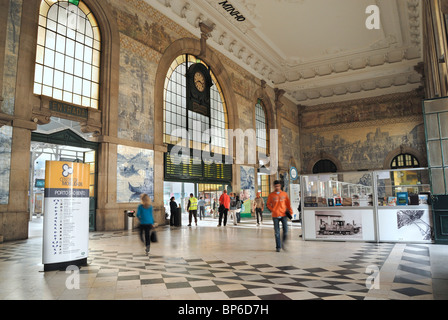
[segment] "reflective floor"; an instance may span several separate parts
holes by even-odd
[[[63,300],[67,299],[100,300],[146,299],[151,300],[240,300],[355,300],[374,299],[397,300],[431,300],[448,299],[448,246],[422,244],[302,241],[300,225],[291,225],[285,249],[276,253],[272,221],[266,221],[258,227],[254,220],[246,220],[234,227],[232,220],[225,227],[217,227],[217,219],[207,218],[189,228],[184,216],[183,227],[157,227],[158,242],[151,245],[150,254],[146,255],[137,231],[99,232],[90,233],[88,266],[81,267],[77,279],[64,270],[43,272],[42,257],[42,218],[34,218],[30,225],[30,236],[28,240],[0,244],[0,300]]]

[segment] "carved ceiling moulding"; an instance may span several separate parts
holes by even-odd
[[[371,79],[363,81],[357,81],[328,87],[316,88],[298,91],[285,91],[291,96],[298,101],[302,102],[309,100],[314,100],[320,98],[325,98],[333,96],[358,93],[366,91],[370,91],[380,89],[384,89],[394,87],[399,87],[407,85],[420,85],[422,80],[421,75],[413,72],[408,74],[404,74],[376,79]]]
[[[299,58],[284,58],[265,43],[261,37],[254,36],[254,31],[259,27],[262,20],[257,11],[258,2],[254,0],[204,0],[209,5],[199,5],[195,1],[181,0],[162,0],[152,1],[146,0],[146,2],[166,13],[168,17],[176,21],[195,34],[201,35],[199,28],[202,22],[213,23],[214,27],[207,42],[209,46],[221,52],[255,76],[264,80],[272,86],[278,86],[286,91],[286,95],[296,103],[303,103],[303,99],[297,99],[292,93],[299,90],[291,90],[288,86],[300,86],[304,80],[327,76],[336,76],[347,72],[370,69],[374,67],[383,67],[394,64],[398,65],[407,61],[422,59],[421,48],[421,5],[419,0],[407,0],[405,7],[406,26],[402,26],[402,30],[407,30],[409,39],[408,43],[399,43],[394,34],[389,33],[383,39],[372,45],[364,51],[356,52],[329,52],[325,59],[313,61],[303,61]],[[309,93],[314,99],[323,95],[327,97],[332,95],[330,90],[322,88],[322,94]],[[342,88],[343,85],[333,89],[334,94],[341,95],[351,91]],[[275,2],[294,3],[301,4],[304,0],[275,0]],[[386,81],[375,86],[378,88],[388,87]],[[189,23],[185,24],[180,22],[179,18]],[[245,17],[239,20],[234,17]],[[398,80],[391,83],[402,83]]]

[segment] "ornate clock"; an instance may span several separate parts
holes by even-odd
[[[190,66],[187,72],[187,109],[194,112],[202,114],[206,116],[210,116],[210,88],[212,83],[209,71],[205,65],[201,63],[197,63]]]

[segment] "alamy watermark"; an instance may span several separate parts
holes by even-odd
[[[278,169],[278,129],[273,129],[269,130],[269,139],[270,153],[267,155],[257,150],[257,139],[256,130],[252,129],[243,130],[241,129],[207,129],[201,132],[188,130],[181,128],[171,131],[171,138],[177,142],[172,148],[169,153],[173,164],[178,165],[182,163],[189,164],[192,154],[193,160],[193,164],[200,164],[202,161],[208,164],[214,163],[219,164],[261,165],[260,172],[267,174],[275,174]],[[229,154],[224,157],[222,154],[214,152],[219,146],[211,141],[216,141],[217,137],[224,138],[228,141],[228,146]],[[196,148],[190,148],[191,142],[205,146],[200,149]]]
[[[368,30],[379,30],[380,28],[380,10],[378,6],[376,5],[371,5],[366,8],[365,14],[369,14],[369,15],[365,22],[365,25]]]
[[[68,290],[75,290],[80,289],[80,274],[79,267],[74,265],[69,265],[66,269],[65,273],[70,275],[66,278],[65,285]]]
[[[370,290],[374,289],[375,290],[379,290],[380,288],[380,271],[378,266],[376,265],[369,265],[366,269],[365,273],[370,275],[366,278],[365,282],[366,288]]]

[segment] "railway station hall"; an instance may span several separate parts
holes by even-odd
[[[264,316],[271,301],[289,300],[292,307],[305,300],[448,300],[448,0],[0,0],[0,300],[135,300],[160,301],[149,306],[166,309],[169,315],[232,316],[228,309],[188,308],[194,306],[240,303],[233,312]],[[172,309],[165,301],[177,303]]]

